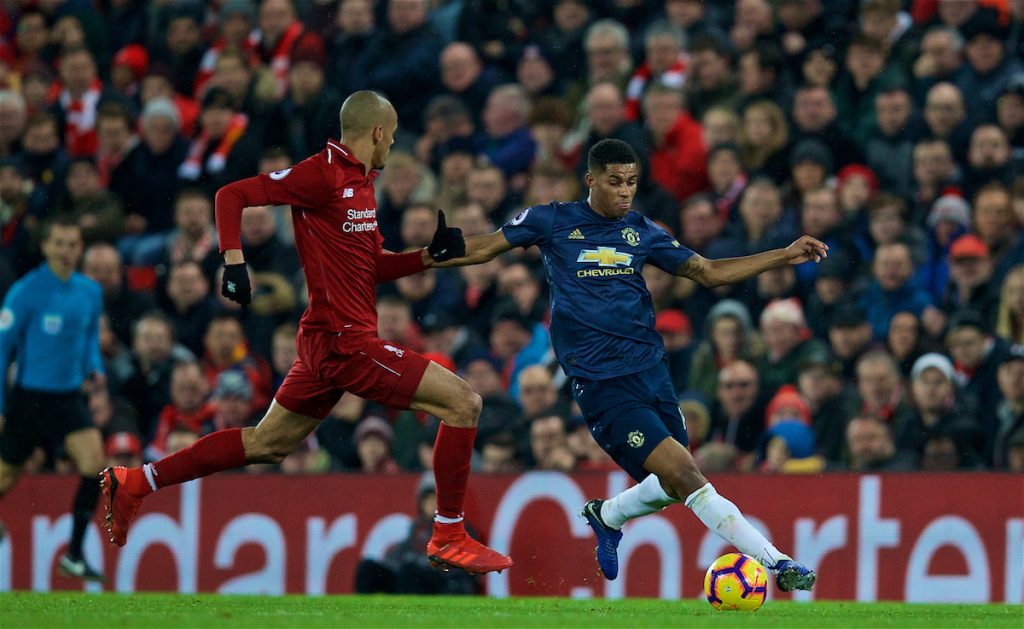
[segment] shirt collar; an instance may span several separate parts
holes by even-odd
[[[345,163],[360,167],[365,172],[366,166],[352,154],[351,150],[340,142],[332,139],[328,139],[327,144],[328,158],[330,162],[332,154]],[[373,180],[380,175],[381,169],[377,169],[371,168],[367,175],[367,179]]]

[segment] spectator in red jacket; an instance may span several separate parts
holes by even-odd
[[[700,124],[690,116],[683,106],[683,96],[681,91],[655,83],[648,89],[643,98],[645,125],[654,138],[654,146],[650,156],[651,177],[680,203],[693,194],[704,190],[707,186],[706,161],[707,153]]]
[[[203,369],[210,387],[216,387],[219,375],[226,370],[233,369],[244,373],[252,389],[251,405],[254,412],[262,412],[270,404],[272,383],[272,372],[267,362],[262,358],[250,352],[241,324],[233,315],[225,313],[214,317],[208,326],[204,341],[206,354],[202,360]]]
[[[206,399],[210,389],[199,362],[182,362],[175,365],[171,374],[170,394],[171,402],[163,408],[160,414],[155,434],[146,449],[147,459],[153,460],[161,458],[172,451],[168,448],[169,435],[183,425],[189,431],[198,434],[202,429],[203,424],[211,420],[214,414],[214,405]]]

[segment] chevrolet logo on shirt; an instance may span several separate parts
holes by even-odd
[[[577,262],[586,263],[596,263],[600,268],[590,268],[577,271],[577,277],[581,278],[588,277],[604,277],[618,275],[629,275],[635,272],[631,265],[633,258],[632,254],[617,252],[614,247],[599,247],[595,249],[583,249],[578,256]]]

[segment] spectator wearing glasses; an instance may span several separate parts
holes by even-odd
[[[764,418],[766,402],[760,394],[759,376],[753,365],[745,360],[735,360],[720,371],[718,378],[716,398],[711,410],[712,419],[711,429],[708,436],[708,442],[723,442],[733,446],[742,453],[749,453],[755,450],[764,428]]]

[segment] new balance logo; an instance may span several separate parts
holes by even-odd
[[[568,236],[568,239],[577,240],[582,240],[585,238],[582,232],[577,228],[572,231]]]
[[[345,188],[343,191],[343,198],[350,198],[354,197],[354,190],[351,188]]]

